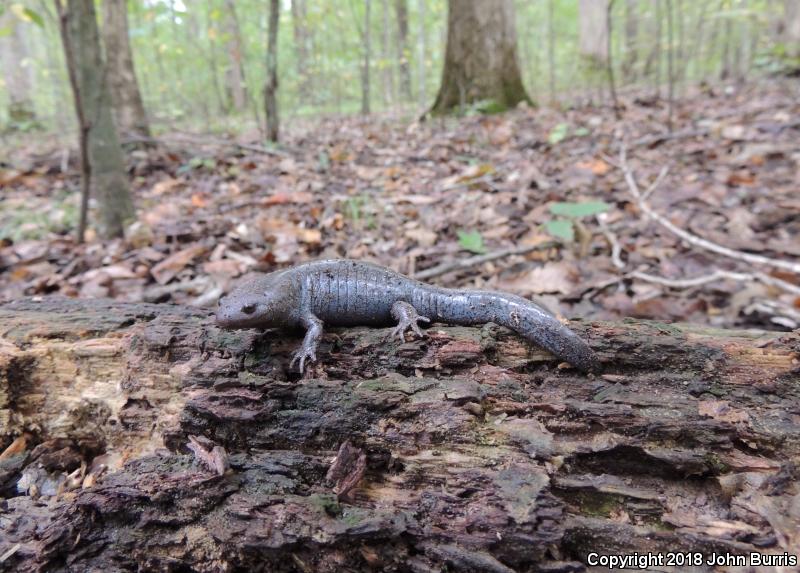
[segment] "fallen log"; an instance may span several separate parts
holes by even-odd
[[[350,328],[327,332],[316,363],[302,379],[287,367],[300,336],[277,332],[219,330],[206,311],[177,306],[45,297],[0,304],[0,468],[0,569],[19,571],[551,571],[582,571],[596,554],[646,554],[759,555],[776,560],[800,553],[800,360],[800,333],[723,330],[650,321],[578,322],[569,325],[588,339],[603,362],[602,374],[587,377],[494,324],[479,328],[432,326],[423,340],[388,341],[388,329]],[[714,567],[702,563],[692,570],[709,572]]]

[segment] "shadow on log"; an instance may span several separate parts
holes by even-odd
[[[424,340],[387,341],[388,329],[345,328],[325,335],[317,363],[301,379],[287,367],[299,337],[276,332],[218,330],[207,312],[176,306],[44,297],[0,305],[0,523],[0,569],[19,571],[414,571],[583,571],[590,553],[675,552],[758,553],[780,557],[800,552],[800,493],[796,465],[800,459],[800,334],[733,331],[642,321],[570,325],[587,339],[603,361],[603,374],[593,378],[555,364],[552,358],[504,329],[433,326]],[[203,463],[202,444],[217,445],[218,464]]]

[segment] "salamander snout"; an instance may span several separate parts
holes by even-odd
[[[224,328],[243,328],[265,326],[265,322],[268,315],[267,308],[263,301],[258,300],[254,297],[245,297],[230,296],[220,299],[218,309],[216,315],[216,324]]]

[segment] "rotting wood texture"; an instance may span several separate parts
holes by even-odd
[[[570,324],[589,341],[604,363],[602,376],[588,377],[556,363],[505,329],[433,326],[424,340],[389,341],[387,329],[349,328],[326,333],[317,363],[300,380],[287,365],[300,336],[276,332],[218,330],[207,312],[178,306],[44,297],[0,304],[0,499],[0,569],[19,571],[581,571],[589,552],[682,551],[783,554],[800,552],[800,491],[797,464],[800,459],[800,334],[732,331],[641,321]],[[230,469],[221,476],[194,460],[187,448],[191,436],[202,436],[228,452]],[[336,481],[325,478],[338,451]]]

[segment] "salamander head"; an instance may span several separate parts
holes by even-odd
[[[261,282],[257,279],[243,283],[232,291],[229,295],[220,299],[216,317],[216,324],[224,328],[250,328],[278,326],[286,319],[280,311],[280,306],[274,292],[257,283]]]

